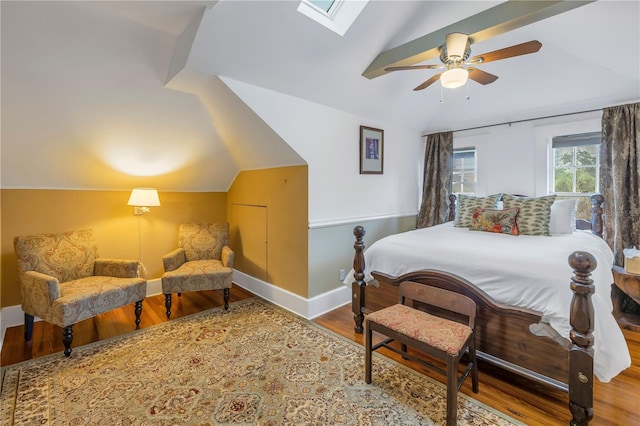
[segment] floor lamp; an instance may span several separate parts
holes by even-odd
[[[147,213],[150,211],[149,207],[155,207],[160,206],[159,198],[157,190],[154,188],[134,188],[131,193],[128,203],[128,205],[134,207],[134,215],[137,216],[138,222],[139,252],[139,259],[138,276],[146,279],[146,270],[144,266],[142,252],[142,244],[140,218],[143,213]]]

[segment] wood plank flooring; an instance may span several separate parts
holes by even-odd
[[[466,381],[460,391],[479,401],[511,416],[529,425],[567,425],[571,417],[567,406],[568,398],[567,394],[535,383],[495,368],[485,363],[480,363],[480,394],[472,394],[470,380]],[[640,333],[624,330],[634,365],[608,383],[594,382],[594,418],[591,425],[640,425]],[[4,366],[57,352],[62,356],[63,347],[60,328],[41,321],[35,324],[32,342],[25,343],[23,326],[7,328],[0,359],[0,365]],[[130,332],[135,329],[133,306],[126,306],[84,321],[74,326],[74,347]],[[179,299],[175,294],[172,309],[173,319],[223,305],[222,291],[205,291],[195,293],[184,293]],[[363,344],[363,335],[355,333],[350,305],[346,305],[314,319],[315,323],[347,338]],[[145,298],[140,327],[144,328],[166,321],[163,295]],[[404,360],[391,351],[379,350],[384,354],[444,383],[444,378],[436,373],[431,373],[419,364]],[[249,292],[234,285],[231,291],[231,302],[254,296]]]

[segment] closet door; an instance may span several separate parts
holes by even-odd
[[[230,231],[230,244],[235,253],[234,268],[239,271],[266,282],[268,281],[267,218],[267,207],[258,205],[232,204],[231,215],[229,219]]]

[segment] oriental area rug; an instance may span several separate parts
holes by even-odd
[[[75,348],[69,359],[58,353],[2,368],[2,376],[0,425],[297,425],[428,425],[445,423],[446,391],[444,385],[374,352],[373,384],[364,384],[364,347],[256,297],[232,304],[228,311],[218,308],[170,321],[124,335]],[[458,401],[458,425],[505,425],[522,424],[460,393]]]

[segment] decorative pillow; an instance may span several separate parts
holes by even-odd
[[[566,234],[572,234],[575,230],[575,226],[577,203],[576,197],[571,199],[558,199],[551,205],[550,216],[550,231],[551,235]]]
[[[508,209],[500,210],[477,208],[474,211],[471,230],[501,233],[517,236],[519,233],[516,219],[519,209],[518,207]]]
[[[476,208],[494,209],[498,200],[501,198],[502,194],[495,194],[484,197],[471,196],[462,194],[457,196],[457,201],[456,216],[454,222],[454,226],[459,227],[470,228],[472,225],[472,217]]]
[[[517,218],[519,233],[523,235],[543,235],[547,236],[551,235],[550,230],[550,216],[551,206],[554,202],[556,197],[555,195],[544,196],[535,198],[523,197],[518,197],[505,194],[502,199],[504,204],[504,208],[507,209],[515,207],[519,207],[519,212]]]

